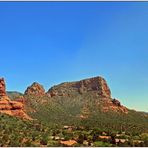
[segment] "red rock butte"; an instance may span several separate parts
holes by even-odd
[[[120,102],[116,99],[112,99],[111,95],[111,91],[105,79],[99,76],[97,77],[95,77],[82,80],[74,82],[68,82],[62,83],[58,85],[51,87],[47,92],[48,97],[54,97],[56,98],[57,96],[66,97],[70,97],[73,93],[78,95],[78,93],[82,95],[86,93],[91,93],[92,96],[95,96],[95,98],[98,98],[98,105],[100,101],[101,102],[103,103],[103,107],[101,107],[103,112],[108,112],[106,111],[112,110],[117,112],[121,112],[128,113],[128,111],[126,107],[122,106]]]
[[[48,90],[47,94],[52,97],[53,96],[59,95],[60,96],[64,96],[71,93],[72,92],[77,91],[82,94],[86,92],[90,92],[95,91],[93,92],[98,92],[99,95],[103,97],[111,98],[111,92],[105,80],[101,77],[95,77],[87,79],[86,79],[79,81],[73,82],[69,82],[63,83],[59,85],[55,86]],[[60,91],[57,90],[61,89],[60,90]]]

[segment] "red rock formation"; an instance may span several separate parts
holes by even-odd
[[[5,89],[6,89],[5,82],[3,78],[1,78],[0,81],[0,100],[10,100],[7,95]]]
[[[82,88],[86,91],[98,91],[99,95],[105,97],[109,97],[110,99],[111,95],[111,92],[105,80],[106,79],[104,79],[101,77],[95,77],[93,78],[87,79],[80,81],[80,88]]]
[[[3,78],[0,79],[0,100],[1,98],[1,97],[6,96],[5,87],[5,83]]]
[[[87,79],[75,82],[63,83],[59,85],[55,86],[48,90],[47,95],[52,97],[55,96],[68,96],[72,93],[75,92],[79,92],[77,93],[83,94],[83,93],[92,91],[98,93],[99,96],[104,97],[111,98],[111,92],[105,80],[101,77],[96,77],[88,79]]]
[[[121,105],[120,101],[116,100],[118,99],[107,100],[107,98],[104,102],[104,99],[102,99],[103,101],[102,100],[103,104],[102,107],[103,105],[102,110],[103,112],[107,112],[111,110],[117,112],[127,113],[126,114],[128,113],[128,109],[122,105]]]
[[[18,97],[20,98],[15,99],[15,101],[20,102],[24,104],[26,103],[26,101],[24,97],[22,96]]]
[[[0,113],[4,113],[12,116],[16,116],[24,119],[28,119],[31,120],[31,119],[24,111],[24,104],[20,102],[15,101],[11,101],[8,97],[6,93],[6,89],[5,91],[6,88],[5,83],[3,78],[1,79],[0,80]]]
[[[26,95],[30,95],[41,96],[45,95],[45,90],[42,85],[41,85],[38,83],[34,82],[31,86],[28,87],[24,94]]]
[[[119,106],[121,106],[120,100],[119,102],[117,99],[113,99],[112,101],[114,105]]]
[[[55,86],[48,90],[47,95],[50,97],[55,97],[55,99],[60,96],[61,97],[71,97],[71,95],[82,95],[81,98],[83,98],[83,96],[86,96],[89,94],[92,97],[90,98],[94,98],[94,100],[97,100],[96,104],[98,104],[100,108],[101,107],[103,112],[106,112],[111,110],[117,112],[129,113],[126,107],[122,106],[120,102],[118,100],[114,99],[111,98],[111,93],[110,89],[107,84],[107,83],[104,78],[100,77],[95,77],[93,78],[85,79],[80,81],[63,83]],[[87,118],[87,116],[85,115],[81,115],[80,113],[80,117],[83,118]],[[84,101],[88,100],[84,97]]]

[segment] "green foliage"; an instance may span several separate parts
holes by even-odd
[[[111,147],[113,145],[106,142],[98,141],[96,141],[95,143],[94,141],[94,146],[99,147]]]
[[[96,146],[100,147],[109,146],[148,146],[148,118],[145,113],[141,113],[130,110],[129,109],[128,114],[123,114],[125,113],[111,111],[107,112],[102,112],[101,107],[101,103],[99,99],[100,106],[97,105],[98,99],[91,92],[83,94],[75,93],[73,92],[69,97],[65,97],[61,96],[49,98],[46,96],[40,97],[36,96],[25,96],[27,99],[26,103],[27,103],[26,109],[31,117],[36,120],[31,121],[27,121],[1,114],[0,115],[0,146],[19,147],[25,147],[48,146],[64,146],[60,144],[60,140],[76,140],[77,142],[76,146],[84,146],[85,144],[89,146]],[[103,131],[107,136],[111,136],[111,139],[99,139],[98,136],[103,135]],[[116,143],[115,138],[127,139],[129,140],[123,143],[121,142]],[[72,129],[63,129],[64,124],[73,127]],[[87,116],[86,118],[80,118],[80,115]],[[141,141],[143,142],[135,142],[134,140]]]
[[[19,147],[24,146],[28,147],[32,146],[36,146],[32,143],[38,141],[40,139],[45,139],[44,133],[42,130],[44,129],[44,131],[46,130],[50,132],[50,128],[47,127],[42,125],[36,121],[27,121],[19,119],[15,117],[11,117],[7,115],[0,114],[0,123],[1,121],[0,128],[0,140],[1,146]],[[39,125],[41,130],[36,130],[36,125]]]
[[[48,140],[48,144],[47,147],[56,147],[61,146],[58,141],[50,140],[49,142]]]
[[[23,94],[19,92],[13,91],[7,91],[7,94],[11,100],[19,99],[19,98],[23,97]]]
[[[77,144],[73,146],[93,146],[101,147],[114,146],[147,146],[148,144],[148,135],[147,133],[143,133],[138,136],[133,135],[123,132],[123,133],[115,131],[109,131],[109,132],[99,128],[94,127],[90,128],[90,127],[84,128],[73,126],[72,130],[60,128],[60,126],[55,128],[50,125],[50,126],[37,121],[38,120],[32,121],[27,121],[1,114],[0,115],[0,146],[3,147],[32,147],[49,146],[47,147],[54,146],[64,146],[60,144],[61,139],[62,140],[71,140],[73,139],[77,141]],[[116,144],[114,141],[117,138],[127,139],[129,140],[123,143],[120,142]],[[106,135],[111,136],[111,139],[98,139],[99,135]]]
[[[99,98],[96,98],[95,94],[90,92],[87,92],[83,94],[75,93],[73,91],[69,97],[58,96],[50,98],[46,97],[47,96],[42,97],[26,96],[27,99],[29,103],[28,106],[30,106],[36,112],[28,112],[28,114],[39,121],[41,121],[53,127],[56,126],[61,127],[65,125],[83,126],[84,128],[89,130],[92,127],[101,129],[101,130],[109,132],[121,132],[125,131],[130,134],[135,136],[141,134],[139,133],[148,132],[148,127],[147,125],[148,121],[148,117],[145,113],[137,112],[132,110],[128,110],[128,114],[127,114],[120,112],[109,111],[107,112],[102,112],[101,107],[103,105]],[[88,118],[83,118],[85,119],[80,118],[80,115],[88,116]],[[43,99],[47,103],[41,103]],[[96,105],[99,100],[100,106]]]
[[[147,141],[148,141],[148,133],[142,133],[140,136],[142,140]]]

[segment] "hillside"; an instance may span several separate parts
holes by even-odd
[[[122,104],[119,100],[112,97],[110,88],[104,78],[100,77],[96,77],[73,82],[67,82],[51,87],[46,93],[43,86],[39,83],[35,82],[25,90],[24,94],[16,92],[6,92],[6,88],[4,79],[0,79],[0,113],[1,129],[0,136],[1,146],[148,146],[148,113],[131,110],[124,106]]]
[[[105,80],[101,77],[93,77],[95,78],[85,79],[80,81],[74,82],[68,82],[57,85],[52,87],[45,93],[41,93],[42,95],[37,94],[35,95],[29,94],[25,94],[24,97],[26,98],[27,102],[26,108],[30,108],[28,114],[33,117],[45,123],[56,124],[60,126],[66,125],[70,125],[85,126],[90,128],[95,127],[103,128],[103,129],[119,131],[120,130],[132,132],[148,132],[148,116],[146,113],[142,113],[128,109],[120,103],[120,101],[111,97],[111,91]],[[30,90],[32,90],[32,86],[30,86]]]
[[[23,94],[19,92],[15,91],[8,91],[6,92],[8,96],[11,100],[15,100],[19,98],[23,97]]]

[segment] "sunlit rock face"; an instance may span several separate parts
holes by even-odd
[[[7,95],[6,92],[6,87],[5,83],[4,78],[0,78],[0,112],[3,113],[13,116],[15,116],[25,119],[31,119],[24,111],[24,104],[20,102],[16,101],[11,101]]]
[[[5,83],[3,78],[0,78],[0,97],[5,96],[6,95],[5,88]]]
[[[111,92],[111,91],[105,79],[99,76],[91,78],[80,80],[81,81],[69,82],[65,82],[55,86],[51,87],[47,92],[47,96],[51,98],[54,98],[54,100],[58,100],[66,98],[72,99],[70,100],[73,101],[73,98],[80,98],[85,102],[84,104],[89,104],[87,105],[89,106],[90,103],[85,103],[90,101],[90,97],[92,101],[90,102],[96,102],[93,107],[97,106],[97,108],[99,108],[104,112],[113,111],[117,112],[121,112],[128,113],[128,111],[126,107],[122,106],[120,102],[116,99],[112,99]],[[84,106],[84,108],[88,110],[88,108]],[[79,99],[77,100],[79,103]],[[64,104],[64,101],[63,102]]]
[[[0,78],[0,98],[1,102],[3,100],[10,100],[7,95],[6,92],[6,87],[5,83],[4,78]]]
[[[53,96],[67,96],[72,93],[75,92],[80,92],[78,93],[83,94],[87,92],[92,92],[99,93],[97,94],[101,97],[104,97],[111,98],[111,93],[110,89],[107,84],[107,83],[104,78],[100,77],[94,77],[92,78],[86,79],[79,81],[73,82],[69,82],[63,83],[59,85],[55,86],[48,90],[47,94],[52,97]]]
[[[45,95],[45,88],[44,90],[43,86],[36,82],[35,81],[32,85],[27,88],[24,94],[26,95],[30,95],[41,96]]]

